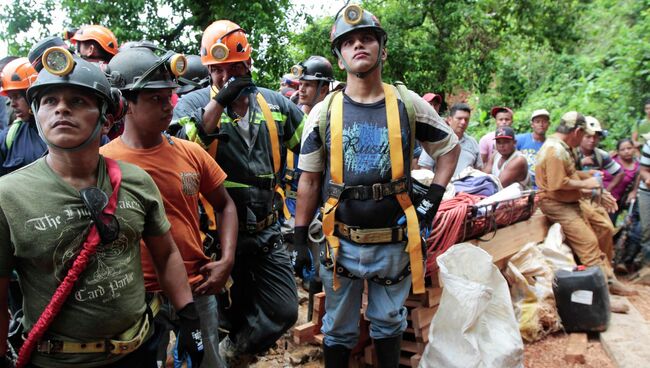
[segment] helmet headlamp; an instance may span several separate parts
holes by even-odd
[[[48,49],[43,53],[42,60],[43,67],[51,74],[59,76],[64,76],[70,74],[74,68],[75,63],[72,54],[66,49],[62,47],[53,47]]]
[[[177,77],[181,76],[186,72],[188,64],[185,56],[181,54],[176,54],[171,56],[169,64],[171,73]]]
[[[298,64],[291,67],[290,72],[294,77],[299,78],[304,74],[304,68],[302,65]]]
[[[355,4],[354,4],[347,6],[343,11],[343,15],[345,22],[351,25],[354,25],[358,23],[362,20],[363,16],[363,9],[359,6]]]
[[[227,46],[221,42],[214,44],[210,49],[210,53],[215,60],[218,61],[222,61],[226,60],[229,54],[229,50]]]

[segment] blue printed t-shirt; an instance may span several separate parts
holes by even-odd
[[[531,178],[533,186],[535,183],[535,168],[537,153],[541,148],[545,141],[536,141],[533,137],[533,133],[523,133],[516,135],[516,149],[522,153],[526,159],[528,164],[528,168]]]
[[[376,183],[389,183],[392,179],[390,151],[388,135],[385,100],[369,104],[358,103],[343,94],[343,181],[346,186],[370,186]],[[359,200],[347,199],[340,202],[336,211],[336,220],[351,226],[357,226],[363,228],[382,228],[396,226],[398,219],[404,215],[401,207],[394,196],[389,196],[379,200]],[[323,201],[327,200],[330,177],[330,127],[328,123],[325,134],[325,150],[321,139],[318,125],[322,104],[318,104],[311,112],[304,130],[299,166],[302,171],[319,172],[324,170]],[[436,158],[450,151],[457,143],[457,137],[432,108],[428,110],[423,104],[429,106],[420,97],[412,93],[416,119],[416,137],[422,145],[423,149]],[[404,167],[404,173],[410,173],[410,128],[405,105],[398,99]]]

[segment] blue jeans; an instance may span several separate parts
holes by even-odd
[[[328,346],[341,345],[351,349],[356,345],[359,337],[359,323],[362,293],[364,288],[364,279],[368,279],[368,304],[365,316],[370,320],[370,336],[373,340],[401,335],[407,326],[407,311],[404,304],[411,288],[411,274],[402,281],[388,286],[371,281],[372,277],[394,278],[400,275],[409,262],[409,256],[405,249],[405,243],[360,246],[341,238],[341,245],[338,252],[337,265],[341,265],[359,279],[353,279],[337,276],[340,286],[335,292],[333,288],[333,272],[321,263],[320,274],[326,294],[325,305],[326,312],[323,318],[321,330],[325,336],[324,344]],[[320,256],[324,256],[324,245]]]
[[[642,190],[639,190],[637,195],[639,212],[641,225],[641,251],[643,255],[643,265],[650,266],[650,192]]]

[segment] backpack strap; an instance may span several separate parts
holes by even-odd
[[[411,135],[410,133],[410,163],[413,159],[413,154],[415,147],[415,110],[414,105],[409,92],[407,88],[404,83],[400,81],[396,81],[395,86],[398,92],[400,100],[404,103],[407,113]]]
[[[336,91],[336,92],[328,94],[323,101],[323,105],[320,112],[319,121],[319,133],[323,147],[325,147],[326,137],[326,130],[328,121],[328,117],[334,96],[340,94],[341,90]]]

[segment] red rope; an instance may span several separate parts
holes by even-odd
[[[443,201],[440,206],[432,225],[432,230],[430,236],[426,239],[427,247],[427,275],[431,274],[437,267],[436,260],[438,256],[442,254],[453,245],[456,244],[461,234],[469,206],[473,205],[484,197],[469,194],[462,192],[451,199]]]
[[[31,330],[28,337],[20,350],[18,359],[16,363],[16,368],[22,368],[30,361],[32,352],[60,310],[70,294],[81,273],[83,272],[92,256],[96,251],[97,247],[100,243],[100,238],[96,226],[92,225],[89,233],[82,246],[82,249],[62,283],[58,287],[49,303]],[[105,212],[109,214],[114,214],[117,206],[117,195],[120,187],[121,179],[121,172],[118,163],[112,159],[104,158],[107,168],[113,190],[107,206]]]

